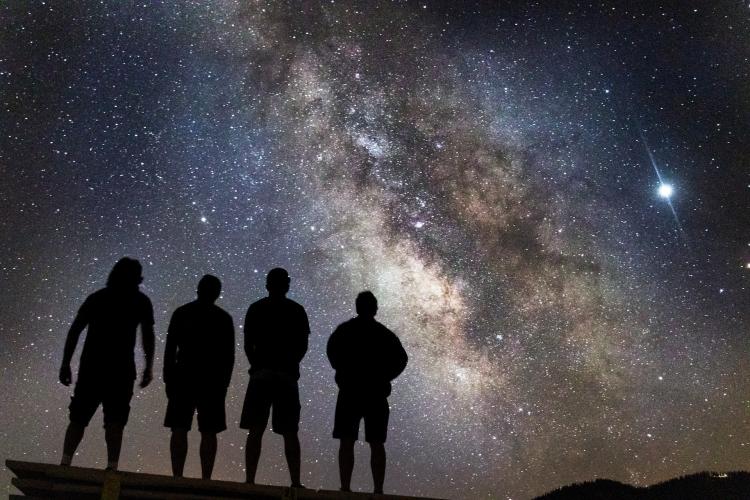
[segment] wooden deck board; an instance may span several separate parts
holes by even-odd
[[[26,496],[13,495],[17,498],[32,499],[39,498],[80,500],[100,497],[103,485],[107,479],[118,482],[120,489],[119,499],[126,500],[178,499],[191,500],[236,500],[241,498],[255,500],[438,500],[418,497],[391,495],[375,495],[367,493],[346,493],[338,491],[305,489],[294,489],[287,487],[264,485],[249,485],[244,483],[190,478],[174,478],[170,476],[123,471],[111,472],[97,469],[19,461],[7,460],[5,465],[16,477],[12,479],[12,484]]]

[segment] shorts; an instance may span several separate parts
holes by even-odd
[[[226,389],[219,388],[214,391],[197,391],[193,392],[183,389],[177,389],[174,394],[169,394],[167,409],[164,424],[167,428],[189,431],[192,427],[193,416],[196,411],[199,432],[212,433],[219,433],[227,429],[225,407]]]
[[[113,380],[102,379],[94,380],[79,377],[69,406],[69,418],[72,423],[87,426],[100,404],[103,410],[103,419],[105,428],[110,425],[125,426],[128,420],[130,411],[130,402],[132,398],[135,379]]]
[[[336,407],[333,434],[334,439],[358,440],[360,421],[364,418],[365,430],[365,440],[369,443],[386,443],[387,431],[390,411],[388,402],[386,397],[365,397],[346,391],[339,391]]]
[[[273,408],[272,423],[272,429],[274,433],[281,434],[296,433],[299,427],[301,406],[300,404],[298,386],[296,380],[291,380],[271,378],[255,378],[251,377],[248,386],[240,421],[240,428],[244,429],[265,428],[268,422],[269,416]]]

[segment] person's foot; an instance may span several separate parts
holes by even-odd
[[[382,489],[378,490],[376,488],[373,493],[377,495],[382,495],[384,494]]]
[[[341,487],[339,491],[344,492],[350,492],[352,491],[351,488],[347,488]]]
[[[254,480],[252,480],[246,479],[245,483],[250,485],[254,485],[256,484]]]
[[[291,486],[293,488],[303,489],[307,489],[305,486],[300,483],[292,483]]]

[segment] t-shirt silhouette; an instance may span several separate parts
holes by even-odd
[[[193,389],[226,389],[230,383],[234,360],[235,343],[232,317],[220,307],[212,303],[195,300],[176,309],[171,318],[168,330],[164,364],[165,379],[170,383],[174,382],[185,385]]]
[[[336,370],[335,381],[342,391],[356,391],[363,395],[378,396],[388,396],[391,391],[391,381],[401,374],[407,363],[408,357],[398,337],[386,327],[372,318],[358,316],[339,325],[328,340],[327,354],[332,366]]]
[[[285,297],[266,297],[251,304],[248,309],[244,324],[244,333],[245,351],[251,366],[249,371],[251,375],[266,371],[284,374],[297,380],[299,376],[299,364],[307,350],[310,331],[308,318],[303,306]]]
[[[127,289],[120,289],[113,287],[106,287],[88,296],[79,310],[75,321],[87,324],[88,328],[80,360],[79,378],[100,378],[104,380],[113,378],[131,380],[136,378],[134,354],[137,326],[142,325],[153,325],[154,321],[152,304],[149,298],[137,288]]]

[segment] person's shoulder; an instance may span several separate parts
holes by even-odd
[[[225,320],[232,320],[232,316],[224,309],[218,305],[214,304],[213,303],[212,307],[215,314],[219,317]]]
[[[190,312],[194,309],[196,303],[192,302],[188,302],[176,308],[173,313],[173,316],[180,316],[186,314]]]
[[[299,303],[287,297],[284,298],[286,306],[297,311],[301,311],[304,312],[305,310],[303,306]]]
[[[392,337],[398,339],[398,336],[391,330],[383,324],[376,320],[374,322],[376,330],[383,335],[390,337]]]
[[[333,333],[346,331],[352,329],[356,329],[358,326],[358,317],[353,317],[343,322],[337,326]]]
[[[149,297],[142,291],[139,288],[136,292],[137,300],[139,300],[142,304],[146,305],[151,306],[151,301]]]
[[[264,297],[262,298],[257,300],[251,303],[248,308],[248,311],[260,309],[266,307],[268,303],[268,297]]]
[[[86,302],[91,301],[103,300],[109,296],[109,289],[105,287],[90,293],[85,300]]]

